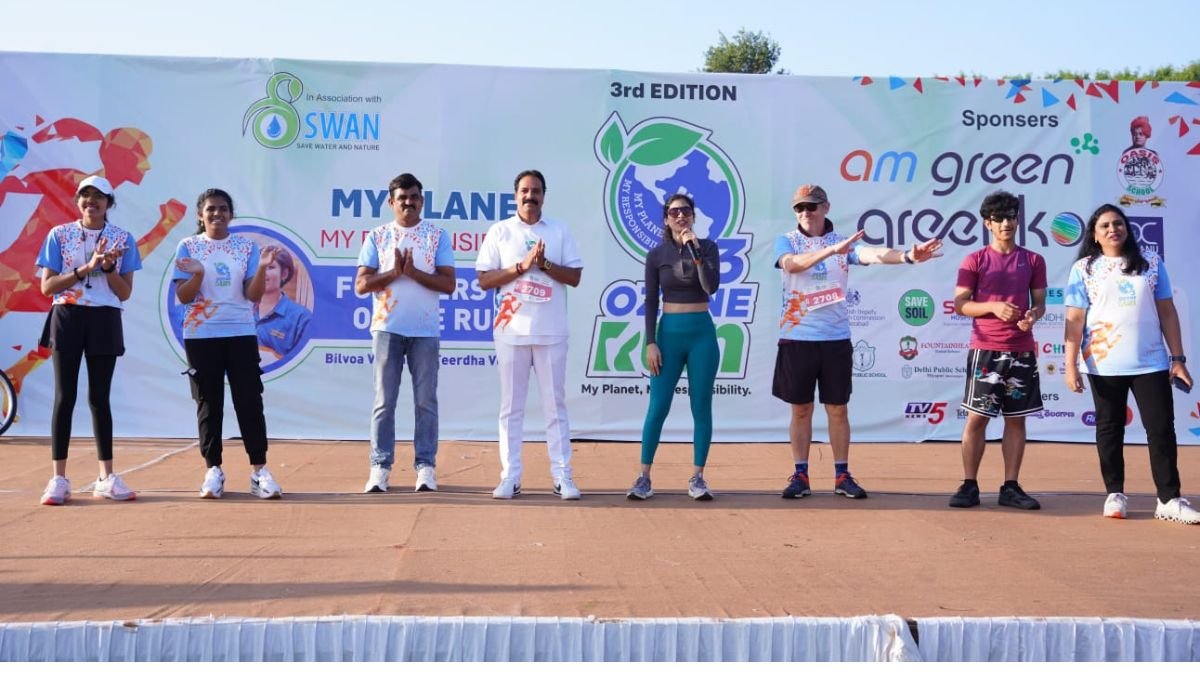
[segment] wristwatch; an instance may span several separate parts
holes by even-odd
[[[543,271],[549,272],[553,267],[553,263],[548,259],[544,259],[540,267]]]
[[[1186,363],[1187,359],[1185,355],[1180,355],[1178,356],[1170,356],[1169,359],[1170,362]]]

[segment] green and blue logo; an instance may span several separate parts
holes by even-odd
[[[304,89],[303,82],[295,75],[285,72],[273,74],[266,86],[267,96],[254,102],[247,110],[243,119],[243,136],[250,132],[259,144],[270,149],[280,149],[290,146],[300,135],[300,116],[293,104],[302,96]]]
[[[744,379],[749,352],[750,330],[757,301],[758,283],[747,281],[750,269],[747,256],[753,236],[739,231],[744,215],[744,186],[735,165],[722,149],[710,140],[712,131],[674,118],[649,118],[628,129],[615,111],[601,127],[594,141],[594,153],[607,172],[604,188],[604,209],[609,229],[616,243],[639,263],[644,263],[649,252],[661,242],[666,231],[661,208],[674,194],[686,193],[696,201],[695,234],[715,241],[720,251],[720,287],[709,303],[721,349],[718,379]],[[587,376],[641,378],[647,375],[644,359],[644,282],[620,278],[607,286],[600,298],[600,314],[596,316],[587,369]]]

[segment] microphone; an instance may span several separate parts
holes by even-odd
[[[687,240],[685,244],[693,260],[694,264],[698,267],[701,263],[701,257],[699,248],[696,244],[696,240]]]

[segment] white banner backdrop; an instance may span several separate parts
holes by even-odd
[[[721,289],[711,303],[722,348],[713,422],[717,441],[785,441],[789,408],[769,394],[779,319],[780,280],[772,259],[774,238],[794,227],[789,198],[797,183],[818,183],[828,190],[838,231],[866,230],[866,243],[904,248],[935,235],[946,240],[945,256],[925,265],[854,267],[848,300],[856,350],[851,418],[856,441],[958,440],[969,322],[950,311],[957,264],[988,240],[976,208],[987,193],[1004,188],[1022,199],[1020,243],[1047,257],[1050,288],[1047,318],[1036,326],[1045,414],[1028,422],[1031,439],[1092,441],[1091,396],[1068,393],[1062,380],[1063,287],[1087,217],[1101,202],[1123,203],[1142,239],[1165,255],[1189,347],[1200,271],[1179,257],[1197,244],[1200,90],[1182,83],[746,76],[261,60],[149,58],[0,53],[0,268],[2,367],[20,383],[20,417],[10,434],[48,435],[53,370],[35,344],[49,303],[38,294],[33,260],[50,227],[77,218],[72,198],[78,179],[99,171],[117,187],[112,221],[139,236],[145,264],[125,313],[127,354],[119,361],[113,395],[116,433],[127,436],[192,436],[195,422],[168,279],[175,244],[196,229],[194,198],[206,187],[221,187],[234,194],[238,228],[289,249],[299,272],[283,290],[312,315],[306,331],[274,336],[294,345],[264,356],[269,433],[284,438],[367,438],[372,397],[368,299],[353,294],[354,263],[365,232],[391,218],[385,186],[397,173],[414,172],[426,187],[425,217],[452,231],[460,286],[444,302],[440,389],[442,438],[495,439],[498,392],[490,335],[494,298],[476,285],[472,263],[488,225],[515,212],[511,180],[521,169],[538,168],[547,176],[546,214],[569,223],[585,254],[583,281],[570,295],[569,407],[573,437],[622,440],[639,439],[648,388],[642,355],[642,261],[661,235],[662,197],[683,189],[698,200],[697,231],[717,241],[722,251]],[[1175,394],[1179,441],[1200,443],[1200,406],[1195,395]],[[663,439],[690,441],[690,415],[678,400]],[[1131,147],[1129,125],[1143,116],[1153,129],[1145,148]],[[411,396],[403,392],[398,419],[400,437],[411,437]],[[530,405],[529,436],[541,439],[540,406]],[[1134,410],[1128,439],[1145,442]],[[91,428],[81,397],[75,429]]]

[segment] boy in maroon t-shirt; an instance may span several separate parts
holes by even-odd
[[[948,504],[963,509],[981,504],[977,476],[986,445],[986,430],[989,420],[999,415],[1005,419],[1002,446],[1005,480],[999,491],[999,505],[1029,510],[1040,509],[1039,501],[1023,492],[1018,481],[1026,440],[1025,417],[1042,410],[1035,342],[1031,327],[1044,315],[1047,281],[1045,258],[1016,244],[1020,201],[1013,195],[1001,190],[984,198],[979,211],[992,237],[988,246],[968,255],[959,266],[955,294],[956,313],[973,318],[964,397],[961,406],[968,414],[962,435],[963,483]]]

